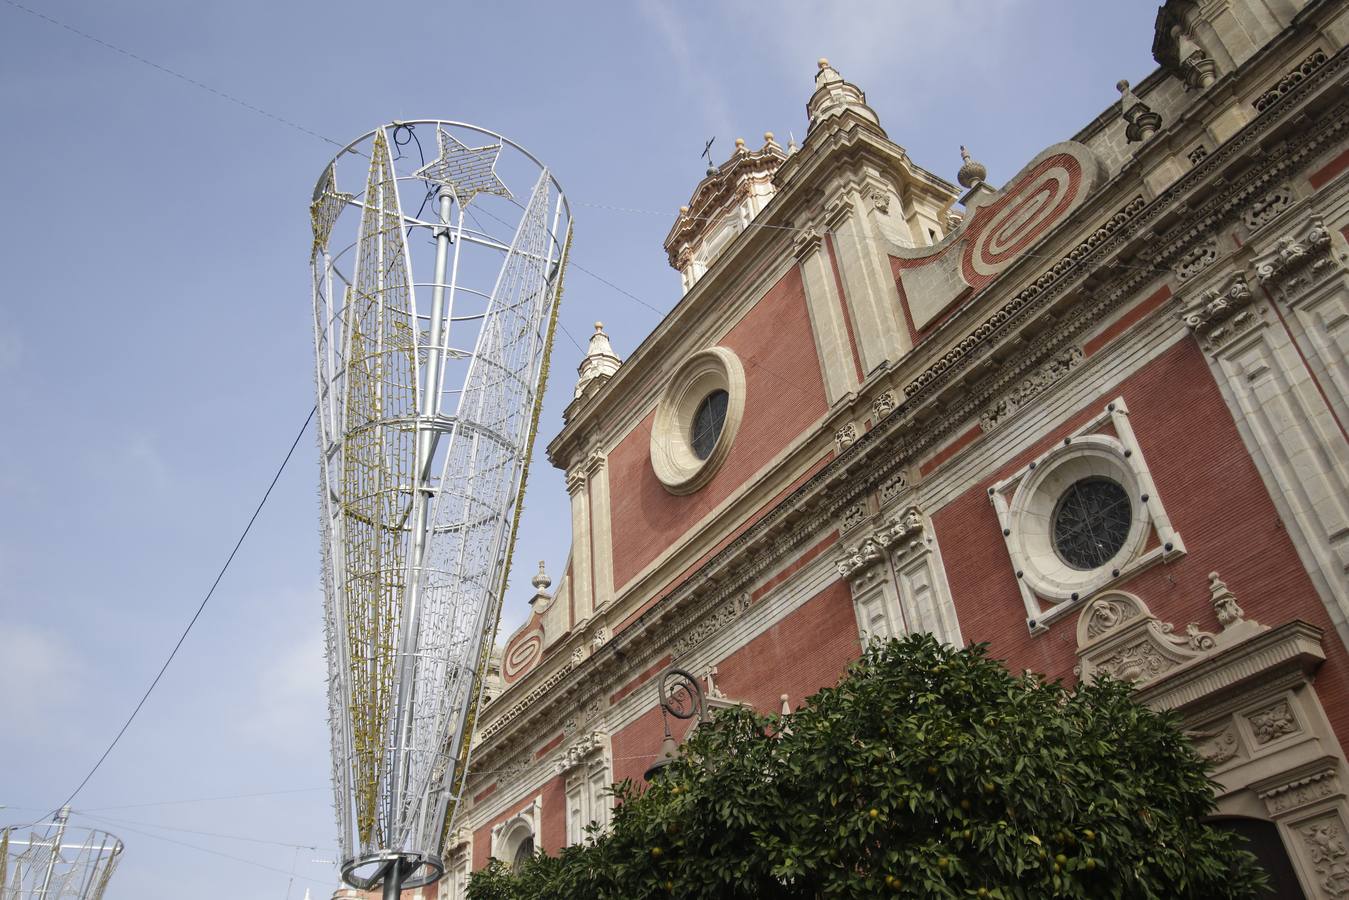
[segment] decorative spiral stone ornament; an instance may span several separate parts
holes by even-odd
[[[541,658],[543,646],[543,632],[537,629],[518,636],[511,641],[504,654],[502,664],[502,676],[507,683],[513,682],[534,667]]]
[[[980,287],[1007,266],[1071,208],[1080,196],[1083,170],[1080,161],[1069,153],[1057,153],[1045,159],[1021,177],[1013,187],[989,205],[980,209],[964,247],[961,273],[968,284]]]

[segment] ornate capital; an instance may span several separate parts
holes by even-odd
[[[1215,350],[1261,321],[1258,312],[1250,308],[1254,300],[1254,295],[1243,274],[1236,274],[1223,287],[1208,289],[1198,293],[1185,305],[1179,317],[1206,347]]]
[[[810,224],[800,231],[796,239],[794,247],[794,255],[798,261],[803,261],[818,251],[822,242],[822,234],[816,226]]]
[[[1258,283],[1290,303],[1338,269],[1331,253],[1331,236],[1321,216],[1315,215],[1308,218],[1300,227],[1276,241],[1272,249],[1256,257],[1254,261]]]
[[[593,450],[587,457],[584,464],[584,470],[586,475],[593,478],[598,471],[604,468],[607,464],[607,456],[598,450]]]
[[[911,545],[921,540],[925,527],[921,512],[917,506],[911,506],[903,511],[888,517],[877,524],[873,531],[856,544],[845,548],[835,563],[837,570],[842,577],[851,579],[883,560],[887,551],[894,550],[907,542]]]
[[[560,775],[588,764],[608,751],[610,746],[608,734],[600,729],[585,734],[564,750],[555,765],[555,772]]]

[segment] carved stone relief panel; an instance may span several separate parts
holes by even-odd
[[[1323,801],[1342,793],[1341,786],[1333,768],[1326,768],[1301,777],[1297,777],[1273,787],[1262,790],[1259,794],[1271,816],[1278,818],[1289,812]]]
[[[1216,771],[1236,759],[1244,755],[1242,741],[1238,730],[1230,718],[1225,718],[1185,732],[1194,745],[1197,752]]]
[[[1318,819],[1300,824],[1295,828],[1314,873],[1316,884],[1325,897],[1335,898],[1349,897],[1349,848],[1346,844],[1344,824],[1339,814],[1334,811]]]
[[[1181,256],[1175,265],[1175,271],[1180,281],[1184,282],[1194,277],[1204,270],[1216,260],[1218,255],[1216,239],[1210,238],[1198,244]]]
[[[1173,626],[1156,618],[1141,598],[1121,591],[1108,591],[1097,596],[1087,603],[1078,619],[1077,638],[1078,676],[1085,684],[1102,675],[1143,685],[1208,655],[1221,646],[1229,646],[1264,631],[1265,627],[1243,617],[1233,595],[1214,573],[1211,577],[1211,602],[1222,627],[1216,634],[1201,630],[1195,622],[1187,625],[1184,635],[1175,634]],[[1221,727],[1195,733],[1202,743],[1220,755],[1224,748],[1231,748],[1228,760],[1240,749],[1222,736],[1231,728],[1230,722]]]
[[[1298,733],[1301,729],[1286,697],[1245,714],[1256,743],[1260,745],[1267,744],[1281,737]]]
[[[1272,220],[1291,205],[1295,198],[1290,184],[1284,183],[1275,186],[1253,201],[1242,213],[1242,221],[1252,232]]]
[[[1023,379],[1014,387],[991,404],[980,416],[980,428],[986,432],[992,430],[1049,387],[1060,380],[1080,364],[1083,358],[1083,351],[1077,347],[1069,347],[1052,357]]]

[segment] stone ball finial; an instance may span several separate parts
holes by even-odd
[[[977,161],[973,160],[966,147],[962,145],[960,149],[963,162],[957,174],[957,181],[964,187],[969,189],[986,180],[987,176],[986,167]]]
[[[539,591],[546,590],[551,584],[551,580],[545,571],[545,561],[540,560],[537,574],[531,580],[531,584]]]
[[[745,147],[745,140],[739,137],[735,139],[735,146],[737,151],[743,151]]]
[[[823,56],[818,59],[818,68],[822,70],[829,67],[829,60]]]
[[[603,332],[603,323],[600,321],[596,321],[594,324],[594,328],[596,332]]]
[[[770,131],[766,131],[764,134],[764,138],[765,142],[774,142],[774,133]]]

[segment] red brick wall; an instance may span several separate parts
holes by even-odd
[[[793,266],[719,343],[739,356],[745,371],[746,397],[744,416],[735,443],[721,467],[704,488],[688,496],[672,496],[660,483],[651,469],[649,454],[651,419],[650,415],[612,450],[609,461],[615,587],[620,588],[682,536],[691,526],[728,497],[793,440],[822,417],[827,407],[799,269]]]
[[[795,708],[807,696],[837,683],[849,663],[860,655],[860,642],[849,587],[839,579],[727,658],[718,662],[717,684],[727,697],[752,703],[761,712],[780,710],[780,696],[785,693]]]
[[[491,851],[491,831],[496,825],[517,815],[537,796],[541,797],[541,823],[540,834],[536,835],[536,848],[555,854],[565,845],[565,781],[563,776],[556,776],[547,781],[540,789],[518,797],[506,810],[475,830],[473,838],[473,856],[472,867],[475,872],[487,864]]]
[[[749,702],[762,713],[780,710],[780,694],[788,693],[793,707],[821,688],[835,685],[850,662],[860,654],[860,644],[848,586],[840,579],[728,657],[718,662],[717,686],[728,698]],[[615,782],[629,778],[639,783],[653,760],[663,738],[664,728],[657,704],[655,682],[649,682],[641,688],[649,697],[650,709],[612,736]],[[671,718],[671,731],[676,740],[682,740],[690,725]]]
[[[1076,614],[1053,624],[1049,633],[1030,637],[1025,624],[1025,612],[987,490],[1094,416],[1115,396],[1123,396],[1130,410],[1130,420],[1160,496],[1188,551],[1182,559],[1141,572],[1119,587],[1142,598],[1156,616],[1181,628],[1193,620],[1205,630],[1216,630],[1206,575],[1215,569],[1234,592],[1249,618],[1274,626],[1299,617],[1323,629],[1327,659],[1315,682],[1340,741],[1349,740],[1349,660],[1301,563],[1197,345],[1186,339],[1111,389],[1103,391],[1062,426],[937,512],[932,519],[965,640],[988,641],[994,656],[1007,659],[1014,671],[1025,667],[1069,680],[1075,660]]]

